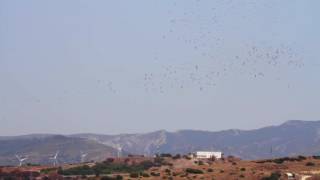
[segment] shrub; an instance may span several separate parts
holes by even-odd
[[[264,177],[260,180],[277,180],[281,177],[281,173],[279,172],[273,172],[270,176],[266,177]]]
[[[113,161],[114,163],[114,158],[107,158],[106,162],[112,163]]]
[[[124,178],[120,175],[115,176],[117,177],[104,176],[99,179],[101,180],[121,180]]]
[[[160,176],[160,173],[152,172],[149,174],[152,176],[156,176],[154,177]]]
[[[171,170],[169,169],[165,169],[165,171],[167,174],[171,174]]]
[[[177,155],[173,156],[173,159],[180,159],[181,157],[181,155],[179,154],[175,154]]]
[[[145,172],[139,174],[143,177],[149,177],[151,176],[147,173],[143,173]]]
[[[40,164],[28,163],[27,162],[26,166],[40,166]]]
[[[320,159],[320,156],[312,156],[314,160],[315,159]]]
[[[198,169],[187,168],[186,171],[187,173],[196,174],[203,174],[203,171]]]
[[[204,165],[204,162],[203,161],[199,161],[198,164],[199,165]]]
[[[130,173],[130,177],[133,178],[138,178],[139,176],[139,174],[137,173]]]
[[[160,157],[171,157],[173,156],[169,153],[164,153],[160,154]]]
[[[191,159],[189,156],[185,155],[184,154],[183,158],[188,160],[192,160]]]
[[[246,171],[246,168],[241,168],[240,171]]]
[[[207,171],[208,172],[213,172],[213,169],[212,168],[208,168]]]
[[[274,159],[273,162],[279,164],[281,164],[285,161],[282,159]]]
[[[120,175],[118,175],[114,178],[117,180],[123,180],[123,177]]]
[[[306,165],[307,166],[315,166],[315,163],[311,162],[307,162]]]
[[[279,164],[281,164],[286,161],[291,161],[289,162],[298,161],[302,161],[307,159],[307,158],[303,156],[299,156],[297,157],[286,157],[274,159],[260,160],[262,161],[256,161],[256,163],[264,163],[271,162]]]
[[[39,171],[44,174],[50,174],[48,173],[53,172],[57,170],[56,168],[46,168],[48,169],[43,169]]]
[[[83,175],[81,176],[87,175],[91,175],[95,174],[93,169],[87,165],[85,165],[81,166],[75,167],[68,169],[65,170],[59,169],[59,174],[66,175]]]
[[[300,160],[304,160],[308,159],[304,156],[300,156],[302,155],[298,156],[298,159]]]
[[[150,161],[144,161],[140,163],[131,165],[129,165],[125,163],[115,163],[110,159],[106,161],[101,163],[97,163],[92,167],[87,166],[87,165],[75,167],[63,170],[64,169],[59,168],[58,170],[59,174],[66,175],[96,175],[97,178],[100,174],[125,173],[138,173],[148,169],[154,166],[154,163]]]
[[[181,174],[177,172],[173,172],[172,175],[173,176],[177,176]]]
[[[238,177],[243,178],[244,178],[246,177],[242,174]]]

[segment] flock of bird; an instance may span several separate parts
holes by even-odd
[[[207,7],[210,11],[206,17],[201,12],[205,6],[201,6],[201,0],[195,0],[196,6],[193,8],[188,8],[181,11],[176,11],[178,4],[177,0],[172,2],[172,8],[167,11],[169,17],[168,21],[169,27],[168,31],[161,35],[164,43],[169,43],[174,39],[191,51],[192,54],[196,54],[196,56],[190,57],[196,59],[180,64],[169,64],[161,63],[161,58],[158,54],[152,59],[157,62],[158,70],[153,72],[144,72],[142,78],[142,85],[145,92],[152,93],[164,93],[171,90],[188,89],[195,89],[203,91],[216,87],[222,79],[230,75],[237,76],[242,75],[254,79],[265,78],[275,76],[272,71],[281,72],[283,68],[304,68],[304,59],[298,54],[296,50],[285,43],[273,44],[264,43],[239,44],[239,49],[243,49],[242,52],[224,52],[220,49],[228,49],[229,44],[225,44],[225,37],[220,32],[223,25],[223,12],[226,12],[236,6],[237,1],[221,1],[220,6],[211,7]],[[107,90],[112,93],[118,92],[110,80],[106,85]],[[257,6],[257,3],[249,1],[251,7]],[[280,75],[277,77],[272,77],[277,80],[281,79]],[[167,58],[162,62],[168,62]],[[193,29],[187,31],[184,29]],[[244,16],[242,18],[249,18]]]

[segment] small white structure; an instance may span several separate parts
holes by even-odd
[[[288,180],[292,180],[295,179],[295,174],[287,172],[286,175],[288,179]]]
[[[204,151],[198,151],[194,153],[193,156],[198,159],[212,159],[210,158],[221,159],[223,155],[223,153],[222,152],[218,152]]]

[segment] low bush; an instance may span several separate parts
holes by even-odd
[[[312,156],[313,159],[320,159],[320,156]]]
[[[160,176],[160,173],[152,172],[151,171],[150,175],[153,176],[157,177]]]
[[[160,154],[160,157],[171,157],[173,156],[169,153],[164,153]]]
[[[188,173],[193,174],[203,174],[203,171],[198,169],[187,168],[185,171]]]
[[[181,155],[179,154],[177,154],[171,158],[176,159],[180,159],[181,157]]]
[[[104,176],[99,179],[101,180],[115,180],[115,178],[108,176]]]
[[[183,158],[189,160],[193,159],[189,157],[190,156],[184,155]]]
[[[81,176],[87,175],[91,175],[95,174],[95,172],[92,168],[87,165],[83,165],[83,166],[74,167],[69,169],[64,170],[60,169],[58,171],[59,174],[64,175],[83,175]]]
[[[54,172],[58,169],[56,168],[46,168],[48,169],[44,169],[40,170],[40,173],[47,174],[52,173],[50,172]],[[61,166],[58,170],[58,173],[60,169],[61,171]]]
[[[120,175],[118,175],[114,177],[110,176],[104,176],[99,179],[101,180],[123,180],[123,177]]]
[[[298,156],[296,157],[287,157],[272,159],[262,160],[260,161],[256,161],[256,163],[264,163],[271,162],[279,164],[281,164],[286,161],[288,161],[292,162],[297,161],[299,162],[307,159],[306,157],[302,156]]]
[[[171,170],[169,169],[165,169],[165,173],[166,173],[170,175],[171,174]]]
[[[279,172],[273,172],[270,176],[264,177],[260,180],[279,180],[280,176],[281,178],[281,173]]]
[[[130,177],[133,178],[139,178],[139,174],[137,173],[130,173]]]
[[[307,162],[306,165],[307,166],[315,166],[315,163],[311,162]]]
[[[178,172],[174,172],[173,171],[172,176],[177,176],[181,174]]]
[[[117,175],[115,178],[115,180],[123,180],[123,177],[121,175]]]
[[[304,156],[300,156],[302,155],[298,156],[298,158],[300,161],[308,159]]]
[[[149,177],[151,176],[147,173],[146,173],[143,172],[139,174],[143,177]]]
[[[131,165],[129,165],[125,163],[115,163],[110,159],[106,161],[101,163],[97,163],[92,167],[87,166],[87,165],[75,167],[67,169],[63,169],[59,168],[58,173],[62,175],[96,175],[97,177],[101,174],[123,173],[139,173],[149,169],[150,168],[154,166],[155,166],[153,162],[149,161],[144,161],[140,163]]]

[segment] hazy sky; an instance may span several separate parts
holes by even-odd
[[[147,0],[140,1],[124,0],[107,1],[101,0],[59,0],[52,1],[40,0],[19,1],[15,0],[0,0],[0,135],[12,135],[34,133],[62,133],[66,134],[82,132],[103,133],[109,134],[120,133],[145,132],[162,129],[171,130],[186,129],[219,130],[232,128],[249,129],[282,123],[287,120],[297,119],[306,120],[320,120],[320,34],[320,1],[316,0],[303,1],[299,0]]]

